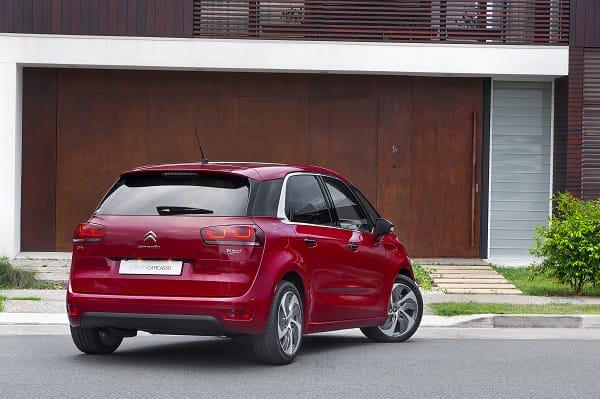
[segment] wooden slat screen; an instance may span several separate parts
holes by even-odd
[[[469,1],[449,0],[443,1],[363,0],[290,0],[265,1],[215,0],[194,0],[194,37],[287,39],[363,41],[479,43],[510,44],[568,44],[570,0],[513,0]]]
[[[587,199],[600,197],[600,49],[584,49],[584,56],[583,102],[582,127],[582,146],[581,169],[582,198]]]

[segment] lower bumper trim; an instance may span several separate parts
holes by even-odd
[[[212,336],[218,336],[223,335],[224,329],[215,317],[203,315],[187,315],[153,314],[121,313],[103,312],[86,312],[82,314],[80,325],[85,328],[113,328],[127,330],[139,330],[157,334],[193,335]]]

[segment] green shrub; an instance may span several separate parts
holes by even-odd
[[[540,262],[532,264],[532,276],[545,275],[554,279],[559,283],[570,286],[576,294],[580,294],[585,284],[596,286],[600,285],[600,199],[587,201],[582,201],[567,193],[563,193],[553,196],[554,214],[549,220],[549,226],[536,226],[536,232],[534,246],[529,252],[533,255],[544,259]]]
[[[21,288],[33,288],[37,286],[37,281],[33,272],[28,270],[19,269],[12,266],[7,258],[0,258],[0,288],[4,289]]]

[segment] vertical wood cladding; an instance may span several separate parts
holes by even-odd
[[[568,77],[563,77],[555,80],[554,109],[554,133],[553,156],[553,193],[563,192],[567,190],[567,149],[568,127]]]
[[[562,149],[557,148],[559,158],[564,155],[566,163],[563,170],[556,170],[561,165],[555,165],[555,173],[559,173],[555,183],[578,196],[585,198],[594,198],[600,196],[600,166],[598,146],[598,138],[600,127],[598,120],[599,96],[596,92],[600,75],[600,68],[598,64],[598,48],[600,48],[600,2],[585,0],[571,0],[571,21],[569,57],[568,98],[566,139],[562,136],[564,132],[557,127],[557,135],[558,141],[555,146],[564,145],[566,154],[562,154]],[[561,186],[559,178],[562,173],[566,173],[566,184]],[[564,118],[565,110],[557,107],[557,117]]]
[[[582,143],[581,160],[582,198],[587,199],[600,197],[600,49],[584,49],[584,56],[583,102],[582,113]]]
[[[583,84],[583,48],[570,47],[569,51],[568,104],[568,112],[567,114],[568,122],[566,150],[566,175],[567,181],[566,190],[579,197],[581,196],[581,168],[582,120],[583,92],[582,88]]]
[[[0,32],[18,33],[128,36],[185,37],[192,37],[192,21],[193,17],[192,0],[0,0]]]
[[[571,24],[576,26],[571,26],[570,35],[570,46],[579,47],[600,47],[600,2],[593,0],[571,0]]]

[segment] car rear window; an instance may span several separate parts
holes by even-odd
[[[242,216],[246,215],[250,185],[249,179],[243,177],[224,174],[203,174],[187,172],[167,172],[158,174],[132,174],[121,177],[110,190],[98,207],[95,214],[104,215],[162,215],[207,216]]]

